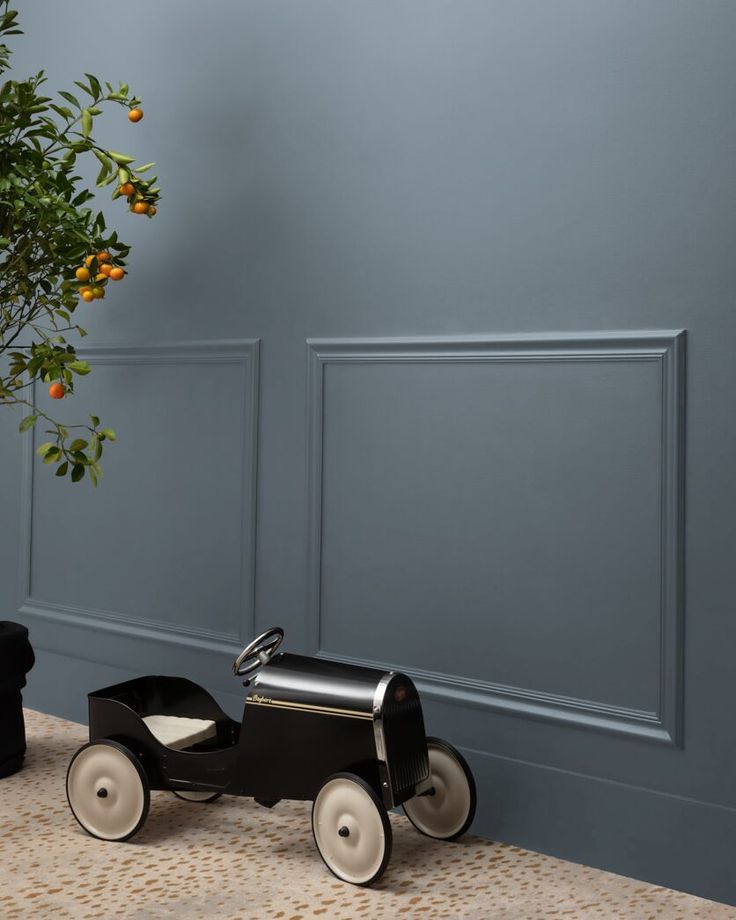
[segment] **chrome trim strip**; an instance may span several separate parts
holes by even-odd
[[[387,750],[385,738],[383,714],[383,704],[386,690],[393,677],[396,675],[394,671],[384,674],[378,682],[374,693],[373,708],[374,735],[377,755],[377,759],[388,767],[387,758]],[[390,790],[392,797],[394,790]]]
[[[258,700],[247,698],[246,704],[268,707],[275,707],[297,711],[310,712],[346,717],[364,719],[373,719],[373,715],[369,712],[365,712],[318,705],[276,700],[272,699],[267,700]]]

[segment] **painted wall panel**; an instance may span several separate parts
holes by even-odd
[[[670,721],[663,735],[672,740],[679,712],[680,598],[679,585],[682,485],[682,335],[638,336],[457,341],[331,341],[311,344],[311,361],[313,597],[316,644],[322,654],[389,662],[450,687],[486,691],[488,699],[549,703],[549,714],[562,719],[597,713],[640,732]]]
[[[60,483],[46,474],[40,458],[27,456],[26,512],[29,516],[23,589],[26,609],[128,624],[237,643],[252,626],[254,496],[258,373],[257,342],[185,344],[150,348],[96,348],[86,352],[95,373],[95,393],[83,390],[70,406],[61,406],[59,417],[70,424],[103,403],[116,419],[117,440],[104,455],[106,476],[98,489],[76,488],[68,480]],[[28,444],[28,452],[44,436],[41,430]]]

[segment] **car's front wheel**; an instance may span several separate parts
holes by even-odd
[[[150,806],[150,790],[145,772],[136,757],[123,745],[113,741],[105,740],[86,744],[76,752],[68,768],[66,783],[67,798],[73,814],[83,829],[93,836],[107,841],[123,841],[132,837],[144,824]]]
[[[353,884],[367,886],[377,881],[383,873],[390,858],[392,843],[392,832],[386,808],[371,786],[356,774],[340,773],[329,777],[320,789],[313,803],[312,826],[315,842],[322,859],[333,874],[340,879]]]
[[[432,793],[417,796],[403,803],[403,810],[411,822],[421,833],[434,838],[449,841],[460,837],[471,825],[476,810],[476,789],[472,772],[462,755],[449,743],[437,738],[428,738],[427,742],[432,786]]]

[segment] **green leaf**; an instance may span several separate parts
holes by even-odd
[[[80,360],[76,360],[67,364],[68,369],[82,376],[91,373],[91,368],[87,361]]]
[[[84,84],[80,81],[74,81],[75,85],[77,86],[94,99],[96,99],[95,94],[91,88]]]
[[[85,472],[85,466],[81,463],[75,463],[72,468],[71,477],[72,482],[77,482],[81,480],[84,476]]]
[[[81,439],[75,439],[69,446],[69,451],[73,452],[83,450],[87,448],[88,444],[87,440],[79,438]]]
[[[19,425],[19,431],[24,432],[31,428],[36,422],[39,415],[33,414],[23,418]]]
[[[103,436],[107,439],[114,442],[116,440],[116,436],[115,431],[109,428],[100,429],[99,434]]]
[[[45,453],[43,460],[44,464],[49,464],[56,461],[60,459],[62,455],[62,452],[60,448],[56,446],[52,446],[52,448]]]
[[[81,119],[83,137],[87,138],[90,134],[92,129],[93,121],[92,115],[89,110],[90,109],[85,108],[82,112],[82,121]]]
[[[136,173],[140,174],[147,171],[155,165],[155,162],[151,162],[136,168]]]
[[[59,465],[56,471],[55,475],[59,477],[66,475],[69,466],[68,461],[65,461]]]
[[[57,447],[53,442],[45,442],[37,448],[37,453],[43,457],[50,449]]]
[[[65,106],[60,106],[51,102],[50,108],[65,119],[70,120],[73,118],[73,114],[72,110]]]
[[[102,95],[101,87],[98,79],[94,75],[85,72],[84,74],[87,78],[89,82],[90,86],[98,97]]]
[[[126,165],[134,162],[135,158],[130,156],[113,151],[107,151],[109,157],[119,164]]]
[[[77,108],[81,108],[81,105],[78,99],[72,94],[68,92],[64,91],[60,91],[59,94],[61,96],[69,102],[76,106]]]
[[[94,427],[98,427],[100,423],[100,418],[95,415],[90,415],[90,419]]]

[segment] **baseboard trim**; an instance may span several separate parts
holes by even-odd
[[[733,854],[736,850],[736,808],[508,757],[462,748],[481,788],[491,790],[491,795],[480,799],[472,833],[496,840],[725,903],[736,905],[736,878],[733,872]]]

